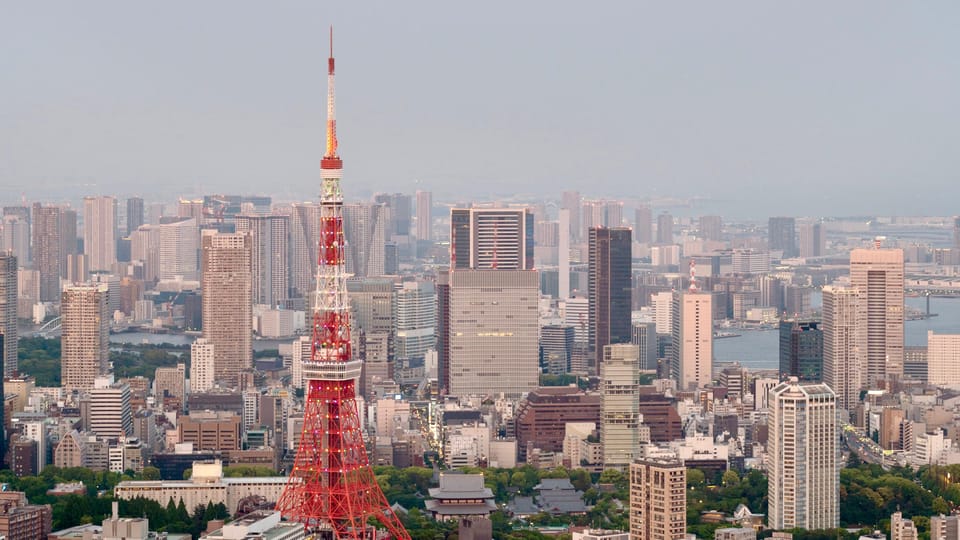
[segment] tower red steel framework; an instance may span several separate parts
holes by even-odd
[[[334,64],[331,29],[328,75],[327,148],[321,163],[322,186],[317,286],[314,294],[311,357],[303,366],[304,379],[308,381],[303,430],[290,478],[276,506],[288,520],[302,522],[308,530],[320,537],[343,539],[366,539],[391,537],[398,540],[411,538],[389,505],[370,467],[361,431],[355,392],[355,380],[361,373],[361,361],[353,359],[351,352],[349,311],[344,261],[343,198],[340,183],[342,163],[337,151],[334,97]]]

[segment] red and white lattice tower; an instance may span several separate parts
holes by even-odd
[[[337,150],[334,98],[334,64],[331,29],[331,51],[328,66],[328,110],[326,152],[321,163],[322,184],[317,287],[314,295],[311,358],[303,363],[303,375],[308,384],[303,429],[290,478],[277,504],[277,508],[287,520],[303,522],[308,531],[317,536],[336,539],[410,538],[397,516],[391,509],[370,467],[362,434],[356,399],[355,380],[361,373],[361,362],[351,356],[350,324],[344,260],[343,199],[340,182],[342,166]]]

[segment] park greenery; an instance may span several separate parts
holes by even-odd
[[[115,376],[119,378],[142,376],[153,379],[157,367],[170,367],[180,363],[189,364],[190,351],[188,346],[165,344],[158,345],[152,344],[117,344],[110,350],[110,358]],[[18,349],[18,368],[21,373],[32,375],[39,387],[60,387],[61,363],[60,340],[40,337],[26,337],[19,340]]]
[[[9,470],[0,470],[0,481],[8,491],[23,491],[31,504],[49,504],[52,508],[52,530],[59,530],[83,524],[99,524],[111,514],[113,501],[112,490],[120,481],[136,479],[159,479],[159,470],[147,466],[140,475],[124,474],[80,468],[61,468],[47,465],[39,476],[17,477]],[[182,500],[177,504],[171,500],[165,507],[154,501],[139,498],[132,500],[119,500],[119,511],[122,516],[148,517],[151,530],[163,532],[188,533],[197,538],[210,520],[228,518],[228,510],[224,504],[187,509]],[[57,484],[83,482],[87,492],[83,495],[48,495]]]

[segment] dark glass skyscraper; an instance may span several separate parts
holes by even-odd
[[[607,228],[602,226],[589,229],[588,295],[589,303],[589,344],[595,358],[597,373],[603,357],[603,347],[610,344],[631,343],[631,304],[632,298],[631,265],[632,232],[630,228],[623,227]]]
[[[782,320],[780,324],[779,373],[781,380],[791,376],[797,377],[801,382],[821,382],[823,366],[823,332],[818,321]]]

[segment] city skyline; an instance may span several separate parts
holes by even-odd
[[[958,9],[945,2],[936,10],[896,4],[836,7],[833,19],[803,8],[777,10],[747,1],[733,6],[699,7],[614,5],[586,15],[572,4],[554,5],[547,14],[535,6],[515,6],[508,21],[477,9],[454,13],[446,6],[382,6],[376,13],[340,5],[327,12],[304,2],[271,7],[269,20],[255,4],[232,4],[215,42],[206,29],[224,16],[224,4],[197,6],[190,18],[117,3],[81,8],[63,4],[54,18],[29,4],[11,6],[0,44],[23,53],[9,59],[12,80],[0,89],[0,98],[10,109],[0,125],[0,142],[15,157],[0,168],[0,200],[13,201],[52,192],[71,198],[102,193],[151,196],[229,191],[259,192],[265,183],[282,187],[278,196],[295,201],[316,195],[317,151],[322,148],[322,63],[325,23],[337,25],[348,67],[341,116],[350,119],[340,135],[350,142],[355,197],[379,191],[434,190],[436,198],[558,195],[559,188],[593,190],[596,197],[701,199],[702,211],[733,217],[815,214],[951,214],[948,206],[925,194],[948,189],[957,158],[946,149],[959,111],[945,106],[960,87],[951,63],[956,40],[944,14]],[[909,181],[914,193],[903,197],[893,186]],[[777,195],[764,201],[758,196],[775,186]],[[417,158],[426,147],[434,159]],[[857,26],[836,22],[855,17]],[[879,189],[859,190],[867,182]]]

